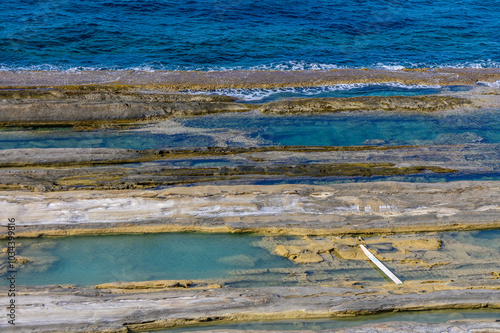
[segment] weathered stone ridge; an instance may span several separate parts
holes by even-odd
[[[74,73],[54,72],[0,72],[0,124],[85,124],[99,122],[135,121],[178,116],[193,116],[221,112],[241,112],[260,108],[254,105],[235,103],[235,98],[224,96],[188,95],[189,91],[198,90],[206,91],[230,88],[262,88],[297,87],[357,83],[397,82],[405,84],[448,85],[467,85],[475,87],[476,81],[493,82],[500,80],[500,71],[496,69],[441,69],[409,71],[350,70],[281,72],[269,71],[199,72],[193,73],[160,71],[151,73],[120,71],[98,71]],[[488,105],[498,105],[497,90],[483,86],[481,90],[461,97],[460,95],[375,97],[371,96],[350,98],[324,99],[309,99],[270,103],[259,109],[265,113],[291,113],[330,112],[362,110],[429,112]]]
[[[238,112],[251,110],[247,105],[227,102],[137,102],[115,101],[79,101],[63,100],[59,101],[47,100],[5,100],[0,103],[0,123],[25,125],[32,124],[76,124],[100,121],[122,121],[145,120],[155,118],[165,118],[175,116],[191,116],[221,112]]]
[[[42,333],[67,331],[74,332],[127,332],[131,330],[147,330],[183,326],[208,322],[236,322],[262,320],[277,320],[295,318],[322,318],[351,316],[391,311],[434,309],[471,309],[484,308],[499,309],[499,290],[482,288],[474,289],[464,289],[451,285],[432,290],[423,284],[404,287],[396,293],[389,293],[383,288],[314,287],[297,287],[291,288],[281,287],[238,289],[229,288],[198,290],[174,290],[157,292],[114,294],[104,290],[53,287],[37,288],[26,288],[22,294],[17,297],[18,306],[24,317],[18,328]],[[0,300],[5,302],[7,297],[1,296]],[[6,323],[0,323],[4,328]]]
[[[456,230],[482,230],[500,227],[498,199],[500,190],[496,181],[488,182],[461,182],[430,184],[396,183],[392,182],[361,184],[342,184],[327,186],[293,185],[258,186],[211,186],[177,187],[162,190],[148,191],[123,190],[119,191],[80,191],[37,193],[6,191],[0,194],[4,207],[0,216],[5,219],[15,213],[20,218],[15,230],[21,236],[123,233],[198,231],[215,232],[258,232],[270,234],[309,235],[331,235]],[[2,228],[1,233],[5,238],[7,228]]]
[[[328,98],[302,99],[269,103],[260,108],[261,113],[289,114],[295,113],[330,112],[353,111],[363,110],[368,111],[374,111],[421,112],[433,112],[461,108],[472,105],[471,101],[465,98],[454,97],[450,96],[413,96],[409,97],[403,96],[383,97],[367,96],[361,97],[339,98]]]

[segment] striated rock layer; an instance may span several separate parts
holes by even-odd
[[[316,318],[341,317],[392,311],[435,309],[470,309],[485,308],[496,309],[500,308],[500,293],[498,286],[491,288],[466,289],[452,286],[443,286],[434,290],[427,287],[420,291],[421,286],[407,286],[405,290],[393,287],[381,288],[317,287],[297,287],[293,288],[279,287],[240,289],[226,288],[198,290],[174,290],[153,292],[116,294],[104,289],[97,290],[59,287],[28,287],[16,297],[20,318],[15,328],[25,331],[48,332],[128,332],[128,330],[147,330],[213,322],[236,322],[262,320],[277,320],[295,318]],[[7,300],[3,292],[0,300],[4,305]],[[0,325],[5,329],[6,323],[1,321]]]
[[[425,231],[487,229],[500,227],[498,198],[500,194],[500,188],[497,182],[468,182],[436,183],[434,184],[385,182],[361,184],[342,184],[326,186],[292,185],[260,186],[247,185],[237,186],[208,186],[180,187],[151,191],[83,191],[36,193],[13,191],[0,192],[0,198],[3,208],[0,217],[4,222],[10,217],[16,217],[16,234],[24,236],[85,234],[136,232],[191,231],[224,232],[258,232],[278,234],[323,235]],[[7,236],[6,223],[0,235]]]
[[[214,89],[294,87],[360,83],[398,82],[404,84],[422,84],[435,86],[464,85],[475,87],[474,91],[462,94],[449,92],[444,95],[432,96],[355,97],[351,98],[307,99],[264,104],[260,109],[263,113],[291,113],[332,112],[356,110],[370,110],[426,112],[500,105],[498,90],[493,88],[500,79],[500,70],[493,69],[447,69],[387,71],[381,70],[346,70],[277,72],[271,71],[189,72],[174,72],[98,71],[71,73],[63,72],[0,72],[0,124],[17,125],[33,124],[37,125],[60,124],[86,125],[98,122],[117,122],[147,120],[177,116],[193,116],[221,112],[240,112],[260,108],[256,105],[236,103],[234,98],[225,96],[206,96],[195,94],[195,90],[209,91]],[[482,82],[483,86],[476,86],[477,81]]]
[[[235,148],[211,148],[134,150],[95,148],[13,149],[0,151],[0,190],[64,191],[69,190],[108,190],[131,189],[153,189],[164,186],[226,181],[251,183],[257,181],[299,177],[317,178],[322,177],[357,177],[388,176],[454,174],[461,172],[485,173],[498,172],[500,163],[499,144],[469,144],[465,145],[436,146],[378,147],[362,146],[352,147],[279,147]],[[226,166],[185,167],[172,166],[167,163],[182,159],[199,163],[205,158],[209,159],[223,156]],[[136,163],[132,168],[130,163]]]

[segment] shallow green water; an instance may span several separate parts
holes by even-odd
[[[18,255],[34,259],[31,263],[18,267],[17,284],[23,285],[71,284],[86,286],[115,281],[136,281],[170,279],[203,279],[230,278],[236,281],[237,286],[278,285],[285,283],[288,273],[275,270],[281,268],[289,268],[308,269],[289,260],[272,254],[263,248],[258,246],[263,236],[243,234],[161,233],[157,234],[112,235],[25,239],[17,239]],[[435,234],[444,242],[443,251],[453,251],[445,253],[448,261],[453,260],[454,251],[447,249],[446,244],[459,241],[464,246],[470,247],[466,270],[472,274],[475,269],[484,268],[485,261],[492,262],[489,256],[500,254],[500,230],[469,232],[447,232]],[[365,261],[345,261],[340,267],[327,268],[327,276],[316,276],[316,271],[307,272],[312,278],[327,279],[367,280],[384,282],[384,278]],[[447,269],[429,270],[425,268],[388,263],[389,267],[403,280],[442,279],[451,277]],[[474,260],[482,261],[482,266],[474,266]],[[6,285],[7,279],[1,279],[0,285]],[[6,247],[6,241],[1,241],[0,247]],[[266,269],[275,269],[271,273]]]
[[[422,311],[391,313],[378,314],[372,315],[348,318],[305,320],[298,320],[268,321],[240,323],[221,325],[212,325],[165,330],[153,331],[157,333],[166,332],[170,333],[179,332],[206,331],[212,330],[225,329],[264,330],[322,330],[343,328],[360,326],[361,325],[394,321],[407,321],[427,323],[444,323],[451,320],[478,319],[496,319],[500,318],[500,311],[496,310],[482,310],[464,310],[442,311]]]
[[[31,239],[18,239],[19,255],[34,258],[34,262],[18,268],[17,283],[22,285],[73,284],[84,286],[116,281],[132,281],[170,279],[202,279],[227,277],[232,271],[244,269],[253,269],[273,267],[290,267],[294,264],[282,257],[270,254],[262,248],[253,246],[252,243],[261,239],[259,236],[247,235],[184,233],[163,233],[157,234],[85,236],[77,237]],[[6,280],[2,278],[0,285],[6,285]],[[1,241],[0,246],[5,247],[6,241]]]

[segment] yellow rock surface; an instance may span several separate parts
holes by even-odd
[[[315,263],[322,262],[323,260],[322,256],[316,253],[310,252],[304,252],[306,253],[301,253],[294,259],[294,262],[301,263]]]
[[[435,250],[440,249],[442,245],[442,241],[438,239],[410,239],[412,240],[407,240],[393,241],[393,245],[399,249],[411,248],[416,249],[422,249]]]
[[[188,288],[194,283],[189,280],[157,280],[155,281],[151,281],[129,282],[115,282],[100,284],[93,287],[96,289],[152,289],[175,288]]]

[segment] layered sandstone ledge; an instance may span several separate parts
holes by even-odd
[[[414,167],[421,165],[461,170],[492,171],[500,164],[500,144],[469,143],[452,145],[390,146],[269,146],[255,147],[210,147],[188,148],[166,148],[142,150],[107,148],[29,148],[0,150],[0,168],[31,168],[47,166],[58,167],[74,166],[74,167],[114,165],[183,159],[203,160],[203,158],[213,159],[222,157],[236,165],[244,165],[268,167],[279,165],[342,163],[393,163],[400,166],[410,166]],[[464,137],[452,134],[442,139],[449,141],[455,140],[460,141]]]
[[[410,112],[433,112],[447,110],[471,110],[482,107],[497,107],[500,103],[498,89],[487,85],[496,86],[500,78],[500,69],[448,69],[385,71],[381,70],[361,70],[301,71],[285,72],[263,71],[197,72],[173,72],[159,71],[155,72],[121,71],[59,72],[0,72],[0,124],[17,125],[40,124],[63,124],[86,125],[98,122],[125,122],[184,116],[193,116],[223,112],[242,112],[257,109],[264,113],[301,113],[350,111],[354,110]],[[262,106],[236,103],[234,98],[226,96],[217,96],[178,94],[198,90],[293,87],[375,82],[396,82],[406,84],[422,84],[436,86],[467,85],[474,89],[468,92],[449,92],[434,96],[406,96],[305,99],[269,103]],[[475,82],[484,82],[480,87]]]
[[[305,287],[223,288],[196,290],[170,290],[153,292],[117,293],[104,289],[84,289],[53,286],[49,287],[26,287],[16,298],[20,318],[16,323],[16,329],[45,332],[123,332],[195,325],[209,322],[214,323],[245,322],[246,321],[343,317],[384,312],[418,310],[500,308],[500,294],[498,283],[492,282],[487,286],[473,285],[461,286],[455,283],[416,283],[403,286],[383,286],[363,288],[335,287]],[[3,294],[0,301],[5,303],[9,300]],[[477,328],[482,326],[477,323],[471,327]],[[490,321],[487,325],[492,325],[495,321]]]
[[[16,217],[16,232],[18,236],[33,237],[53,235],[166,232],[196,231],[211,232],[256,232],[270,234],[313,235],[376,234],[396,232],[440,231],[449,230],[482,230],[500,227],[499,207],[500,188],[498,182],[472,181],[433,184],[388,182],[359,184],[342,184],[327,186],[293,185],[259,186],[248,185],[236,186],[208,186],[178,187],[149,191],[126,190],[116,191],[75,191],[39,193],[16,191],[0,192],[2,207],[0,218],[4,221],[12,217]],[[1,235],[6,238],[7,232],[6,223],[2,222]]]
[[[499,105],[498,100],[500,96],[480,96],[473,101],[469,98],[478,96],[471,94],[466,97],[454,96],[403,96],[379,97],[369,96],[365,97],[306,99],[268,103],[263,106],[222,101],[220,97],[207,97],[203,99],[196,95],[184,95],[179,99],[178,95],[166,94],[145,95],[141,92],[134,92],[129,94],[102,92],[80,95],[76,98],[65,91],[58,91],[42,94],[21,92],[10,90],[2,92],[9,98],[0,99],[0,124],[9,125],[87,125],[98,123],[144,121],[151,121],[173,117],[196,116],[208,114],[227,112],[243,112],[258,109],[263,113],[312,113],[335,112],[359,110],[373,111],[412,112],[432,112],[459,109],[463,110]],[[61,93],[67,97],[61,97],[56,93]],[[27,94],[27,97],[16,97]],[[38,95],[34,99],[31,95]]]

